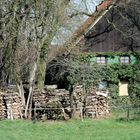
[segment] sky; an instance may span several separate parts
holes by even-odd
[[[56,35],[53,40],[51,44],[54,45],[60,45],[64,43],[67,38],[71,36],[74,31],[85,21],[88,17],[84,15],[79,15],[81,16],[75,16],[66,22],[65,26],[61,27],[56,34]],[[96,8],[96,6],[100,4],[102,0],[71,0],[68,7],[66,9],[67,14],[69,14],[79,12],[84,12],[82,11],[86,12],[90,13],[90,14],[94,12]]]

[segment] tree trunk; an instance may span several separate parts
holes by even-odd
[[[29,117],[28,116],[28,111],[29,105],[31,98],[34,87],[35,77],[37,69],[37,64],[35,61],[32,72],[30,75],[31,75],[30,78],[30,82],[29,93],[26,105],[25,110],[25,118]]]
[[[18,85],[17,83],[18,90],[21,98],[21,101],[24,108],[25,106],[25,102],[24,91],[22,81],[20,81]]]
[[[41,61],[41,59],[38,65],[37,79],[37,86],[39,89],[43,89],[45,81],[46,69],[46,61]]]

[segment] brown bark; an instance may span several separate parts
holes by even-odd
[[[22,81],[20,81],[18,85],[17,83],[18,90],[21,98],[22,104],[25,108],[25,102],[24,91]]]
[[[37,63],[34,63],[33,68],[33,69],[30,75],[31,75],[30,78],[30,84],[28,97],[25,109],[25,118],[29,117],[28,116],[29,102],[30,104],[32,94],[33,94],[34,85],[36,72],[37,70]]]

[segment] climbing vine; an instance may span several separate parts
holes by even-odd
[[[138,104],[140,100],[140,66],[139,62],[140,54],[138,53],[133,53],[138,61],[136,63],[132,65],[132,64],[125,65],[121,64],[103,65],[93,64],[91,67],[90,63],[90,59],[93,58],[101,53],[98,53],[94,54],[83,54],[73,57],[73,61],[75,62],[79,61],[80,62],[76,64],[82,66],[78,66],[76,70],[68,77],[68,80],[74,84],[79,83],[87,85],[91,85],[97,86],[99,82],[100,81],[104,80],[107,81],[108,85],[108,89],[110,94],[111,99],[116,100],[122,99],[123,97],[122,98],[118,96],[119,86],[119,84],[118,84],[120,80],[126,80],[129,84],[128,85],[129,96],[133,104]],[[103,54],[110,57],[114,57],[117,55],[128,55],[133,54],[129,52],[127,53],[118,53],[114,52],[116,53],[102,53]]]

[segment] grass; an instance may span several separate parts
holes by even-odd
[[[3,121],[0,122],[0,140],[140,140],[140,121],[128,121],[130,122],[125,121],[121,121],[113,119],[107,119],[93,120],[87,119],[82,122],[79,120],[72,120],[65,122],[52,122],[54,123],[46,122],[38,122],[35,124],[29,121],[21,120],[11,121],[7,120]]]

